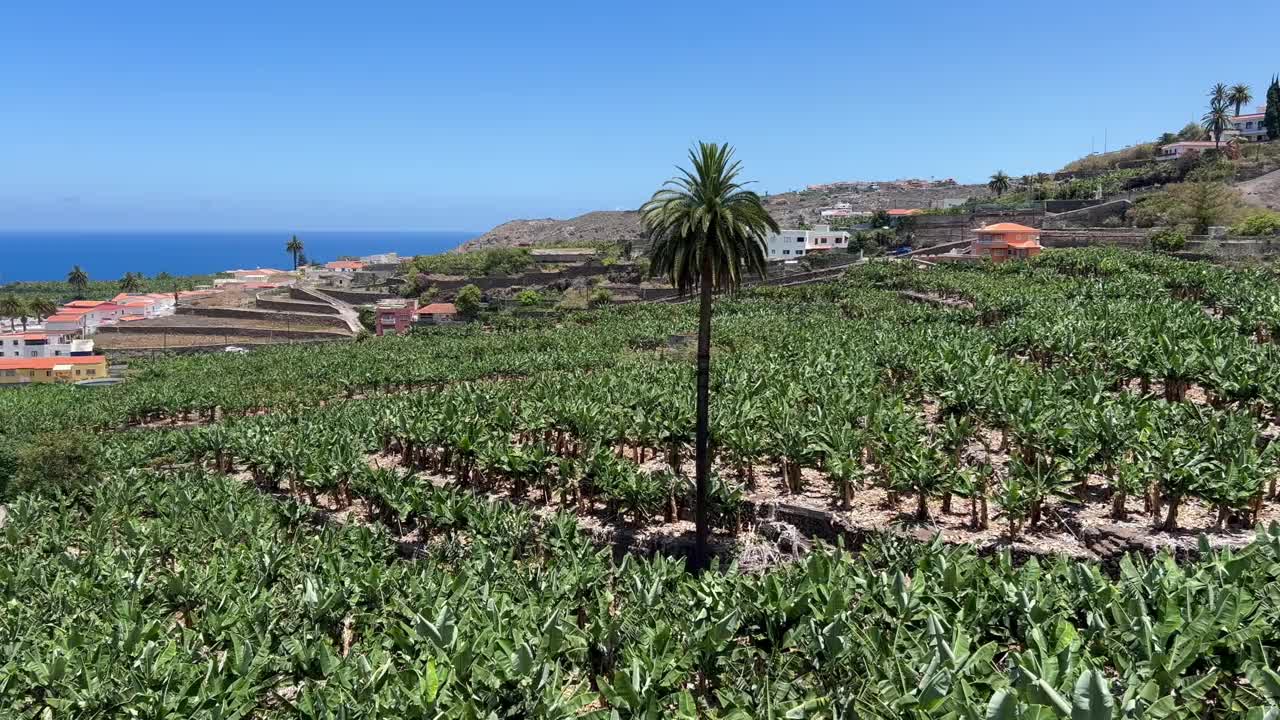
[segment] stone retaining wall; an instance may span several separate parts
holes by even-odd
[[[1113,217],[1122,218],[1132,206],[1132,201],[1121,199],[1082,208],[1077,210],[1046,216],[1043,222],[1043,229],[1062,229],[1074,227],[1098,227],[1105,219]]]
[[[348,330],[348,324],[344,319],[335,315],[278,311],[243,308],[214,308],[183,306],[176,309],[176,314],[217,318],[262,320],[336,327]]]
[[[292,300],[279,296],[269,296],[257,295],[255,299],[255,306],[261,309],[296,313],[329,314],[337,315],[340,311],[330,304],[318,302],[298,300]]]
[[[323,288],[324,293],[338,300],[354,305],[376,304],[380,300],[398,298],[395,294],[380,292],[359,291],[331,288]],[[301,300],[315,299],[317,296],[303,289],[293,288],[290,292],[290,296]]]
[[[206,335],[215,336],[219,335],[247,337],[313,339],[350,339],[349,333],[326,330],[303,330],[299,329],[279,330],[256,328],[247,328],[229,323],[227,324],[211,324],[199,326],[165,326],[129,324],[122,326],[103,326],[98,328],[99,333],[123,333],[133,335]]]
[[[1044,217],[1043,210],[987,211],[975,213],[955,214],[921,215],[914,217],[914,247],[921,248],[953,242],[969,241],[973,239],[973,231],[983,226],[999,222],[1010,222],[1037,228],[1041,227]]]

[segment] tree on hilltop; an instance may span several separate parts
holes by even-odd
[[[1202,117],[1202,124],[1206,131],[1212,134],[1215,142],[1215,148],[1220,147],[1222,136],[1229,126],[1231,117],[1227,103],[1225,99],[1219,99],[1215,97],[1211,102],[1208,112]]]
[[[999,170],[991,176],[987,184],[988,188],[999,197],[1010,188],[1010,178],[1003,170]]]
[[[1267,91],[1266,98],[1266,106],[1263,123],[1266,130],[1268,140],[1275,140],[1280,138],[1280,77],[1274,77]]]
[[[652,241],[650,275],[664,275],[682,294],[699,288],[696,389],[695,472],[695,549],[691,565],[696,572],[709,566],[709,509],[710,499],[709,394],[712,300],[715,291],[731,291],[739,288],[744,268],[764,277],[766,270],[765,239],[767,232],[779,232],[779,226],[765,208],[759,194],[746,189],[739,177],[741,167],[731,146],[701,142],[688,153],[692,169],[678,168],[679,174],[665,183],[640,210],[643,228]]]
[[[1235,115],[1240,115],[1242,106],[1246,105],[1253,100],[1250,87],[1246,84],[1241,83],[1231,87],[1227,97],[1227,102],[1231,103],[1235,109]]]

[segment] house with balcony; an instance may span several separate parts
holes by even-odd
[[[828,252],[834,250],[844,251],[848,248],[849,233],[842,230],[832,230],[829,225],[818,225],[811,229],[782,230],[778,233],[770,233],[765,237],[766,261],[786,261],[817,252]]]
[[[94,347],[93,340],[75,338],[69,335],[39,331],[0,334],[0,358],[24,358],[71,357],[91,355]]]
[[[1258,106],[1256,112],[1234,116],[1230,119],[1232,134],[1243,141],[1267,141],[1266,129],[1264,124],[1265,112],[1265,106]]]
[[[411,328],[417,314],[417,301],[413,299],[389,299],[379,301],[375,307],[374,316],[375,334],[379,336],[403,334]]]
[[[1042,250],[1039,240],[1040,233],[1038,229],[1014,223],[1002,222],[980,228],[976,231],[977,236],[971,247],[971,255],[981,258],[988,259],[995,263],[1018,259],[1025,259],[1038,255]]]

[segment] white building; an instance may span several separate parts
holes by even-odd
[[[770,261],[788,260],[818,252],[826,252],[834,250],[843,251],[848,247],[849,234],[841,230],[833,230],[827,225],[819,225],[807,230],[782,230],[779,234],[771,233],[766,236],[766,259]]]
[[[0,334],[0,358],[34,358],[84,356],[92,355],[94,343],[91,339],[75,339],[59,333],[33,331]]]
[[[1236,136],[1247,141],[1263,141],[1267,139],[1266,130],[1264,123],[1265,113],[1265,106],[1260,106],[1254,112],[1231,117],[1231,124]]]
[[[375,254],[361,257],[358,259],[367,265],[394,265],[400,263],[400,259],[397,252],[390,252],[388,253]]]
[[[1212,141],[1181,141],[1161,146],[1160,151],[1156,159],[1162,161],[1175,160],[1192,152],[1202,152],[1219,147],[1219,144]]]

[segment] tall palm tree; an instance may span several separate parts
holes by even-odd
[[[1224,104],[1229,102],[1230,89],[1225,83],[1216,83],[1211,89],[1209,95],[1211,102],[1219,102]]]
[[[695,461],[696,500],[695,507],[696,541],[692,567],[698,571],[708,567],[708,502],[711,460],[709,449],[709,389],[712,293],[738,289],[744,269],[765,276],[765,235],[780,229],[764,207],[759,194],[745,189],[745,182],[739,180],[740,163],[733,159],[734,151],[729,145],[701,142],[688,153],[692,169],[679,168],[679,175],[667,181],[640,210],[643,227],[652,240],[650,275],[664,275],[682,293],[699,288],[699,314],[697,347]]]
[[[991,176],[987,185],[989,189],[996,193],[997,197],[1002,196],[1003,192],[1008,190],[1010,186],[1010,178],[1003,170],[999,170]]]
[[[15,294],[9,293],[0,299],[0,317],[4,317],[8,318],[11,333],[16,329],[16,324],[20,318],[23,323],[25,328],[25,320],[26,304]]]
[[[74,265],[72,269],[67,276],[67,282],[73,289],[78,296],[82,297],[87,289],[89,278],[86,272],[78,265]]]
[[[138,291],[141,286],[142,277],[141,273],[130,272],[126,272],[119,282],[120,291],[126,293],[133,293]]]
[[[33,298],[28,304],[29,310],[38,322],[42,322],[45,318],[56,313],[57,307],[55,303],[46,297]]]
[[[286,251],[292,254],[294,270],[297,270],[299,262],[299,256],[304,250],[304,246],[301,240],[298,239],[296,235],[293,235],[286,245]]]
[[[1230,111],[1226,100],[1219,100],[1215,98],[1211,102],[1209,110],[1202,118],[1202,126],[1214,136],[1216,150],[1220,147],[1222,135],[1230,125]]]
[[[1235,111],[1235,115],[1240,115],[1242,106],[1247,104],[1253,100],[1250,87],[1242,82],[1231,87],[1227,95],[1226,101],[1234,105]]]

